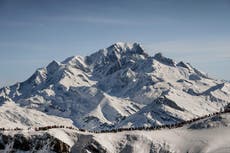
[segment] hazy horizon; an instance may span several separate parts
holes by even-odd
[[[230,39],[230,0],[224,0],[217,1],[213,0],[194,1],[170,0],[163,1],[157,0],[141,0],[107,1],[103,0],[93,1],[86,0],[72,1],[49,0],[33,1],[26,0],[16,1],[0,0],[0,75],[0,87],[8,85],[25,80],[31,76],[37,68],[43,67],[53,60],[62,61],[69,56],[79,55],[83,56],[88,55],[102,48],[105,48],[116,42],[136,42],[141,43],[148,53],[152,55],[157,52],[161,52],[166,56],[178,61],[182,60],[190,63],[195,67],[207,73],[212,77],[220,79],[230,80],[230,71],[225,70],[230,64],[230,47],[229,43]]]

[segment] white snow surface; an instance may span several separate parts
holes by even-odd
[[[96,152],[117,153],[144,153],[148,152],[161,153],[204,153],[226,153],[230,152],[230,136],[230,113],[226,113],[228,114],[223,114],[205,118],[202,120],[197,121],[179,128],[171,129],[152,130],[148,131],[142,130],[128,131],[112,133],[96,133],[82,132],[74,130],[68,129],[51,129],[47,131],[38,131],[26,130],[19,132],[27,137],[37,135],[42,135],[45,133],[47,133],[69,145],[72,152],[85,152],[94,153],[96,148]],[[18,132],[12,132],[6,131],[3,135],[11,135],[18,134]],[[195,124],[202,124],[203,129],[197,128],[191,128]],[[7,148],[4,150],[0,150],[0,152],[7,152]],[[221,125],[216,122],[221,120]],[[47,150],[42,150],[45,152],[50,152]],[[92,146],[94,147],[94,150],[91,150]],[[207,125],[213,125],[208,127]]]
[[[1,119],[0,123],[0,127],[3,128],[7,129],[16,128],[16,127],[25,130],[30,127],[32,128],[46,126],[58,125],[73,126],[73,124],[72,120],[65,118],[55,116],[51,115],[48,115],[42,112],[35,109],[32,109],[21,107],[17,104],[11,101],[6,101],[0,108],[0,119]]]
[[[191,124],[183,126],[184,127],[173,129],[167,129],[151,131],[138,130],[136,131],[128,131],[113,133],[105,133],[93,134],[90,138],[88,133],[78,133],[81,135],[85,135],[85,137],[81,136],[82,139],[74,143],[79,147],[83,147],[86,145],[81,143],[83,138],[86,144],[92,143],[92,139],[99,143],[104,150],[109,153],[130,153],[128,152],[137,153],[144,153],[148,152],[161,153],[188,153],[226,153],[230,152],[230,136],[229,138],[230,130],[230,113],[226,114],[218,115],[212,117],[208,117],[202,120],[197,121]],[[222,119],[222,126],[212,126],[208,128],[206,127],[202,129],[190,128],[193,124],[197,124],[202,123],[203,125],[207,124],[212,125],[216,125],[217,121],[212,119],[217,117]],[[209,121],[208,123],[205,121]]]
[[[230,133],[230,127],[225,127],[223,128],[219,128],[199,130],[177,129],[170,130],[152,131],[144,131],[124,132],[112,134],[100,134],[94,135],[94,139],[98,141],[109,153],[123,152],[142,153],[150,152],[150,151],[159,153],[164,152],[161,150],[165,150],[171,153],[187,153],[185,152],[194,153],[225,153],[230,152],[230,145],[229,147],[230,139],[229,135]]]
[[[76,56],[68,58],[62,62],[53,61],[47,67],[39,69],[26,81],[7,87],[0,89],[0,125],[9,126],[13,126],[28,127],[40,124],[53,123],[71,124],[71,119],[76,127],[94,130],[108,129],[120,127],[133,127],[159,125],[178,122],[200,116],[219,111],[230,102],[230,83],[223,81],[212,79],[202,72],[194,68],[190,64],[182,62],[176,62],[158,53],[154,56],[148,55],[140,45],[136,43],[116,43],[107,48],[98,51],[88,56],[84,57]]]

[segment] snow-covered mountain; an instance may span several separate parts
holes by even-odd
[[[96,130],[125,127],[135,127],[167,124],[178,122],[218,111],[230,102],[230,83],[224,81],[212,79],[202,72],[196,69],[189,64],[184,62],[176,62],[170,58],[164,57],[161,53],[157,53],[153,56],[147,54],[140,44],[135,43],[131,44],[127,43],[116,43],[107,48],[98,51],[88,56],[84,57],[76,56],[68,58],[62,62],[52,61],[47,67],[39,69],[26,81],[7,87],[0,89],[0,121],[8,124],[1,124],[1,126],[14,125],[24,127],[39,125],[44,125],[43,122],[52,123],[65,123],[72,124],[71,119],[76,127],[85,129]],[[12,106],[16,109],[9,110],[7,106]],[[38,115],[38,119],[33,117]]]

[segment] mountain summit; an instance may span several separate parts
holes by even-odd
[[[22,126],[34,126],[40,122],[31,121],[31,117],[23,118],[19,113],[28,109],[36,111],[37,114],[41,114],[51,121],[55,122],[52,116],[57,116],[69,124],[71,120],[76,127],[87,129],[96,130],[108,129],[122,127],[133,127],[170,124],[179,122],[218,111],[230,102],[230,84],[226,82],[210,78],[205,74],[194,68],[189,63],[180,62],[178,63],[171,59],[163,56],[161,53],[156,53],[153,57],[147,54],[140,44],[136,43],[123,43],[119,42],[85,57],[76,56],[68,58],[62,62],[53,61],[46,67],[39,69],[26,81],[7,87],[0,89],[0,104],[5,107],[1,113],[11,117],[11,120],[6,120],[8,125],[12,122],[16,122]],[[15,107],[19,115],[16,117],[7,109],[10,104]],[[66,118],[70,119],[67,122]]]

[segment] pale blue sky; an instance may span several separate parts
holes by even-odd
[[[60,61],[72,55],[87,55],[98,50],[98,49],[107,47],[113,43],[118,41],[131,42],[139,42],[144,46],[149,54],[153,54],[159,51],[166,56],[173,58],[177,61],[182,60],[187,62],[217,78],[230,80],[230,73],[229,69],[230,63],[230,0],[118,0],[114,1],[102,0],[78,0],[74,1],[54,0],[0,0],[0,86],[13,84],[18,81],[22,81],[28,78],[37,68],[45,66],[54,59]]]

